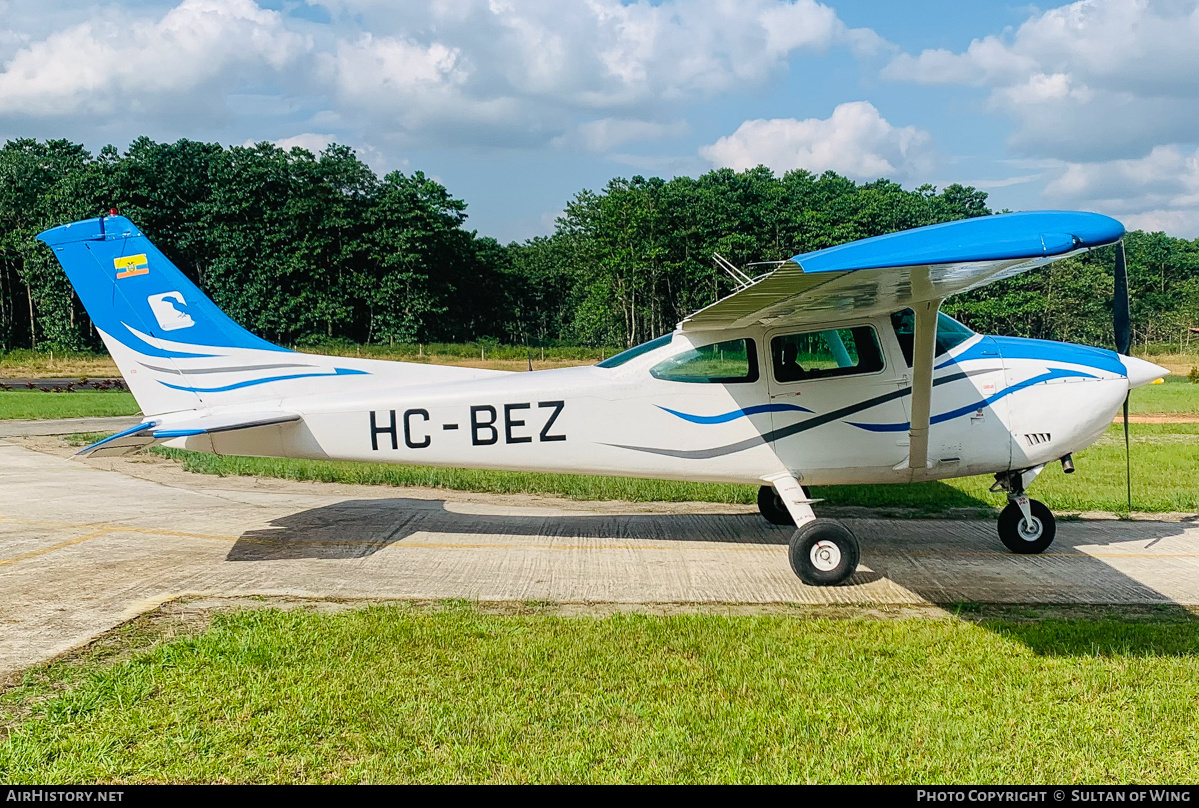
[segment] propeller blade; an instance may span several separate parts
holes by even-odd
[[[1131,476],[1130,453],[1129,424],[1129,397],[1127,394],[1123,406],[1123,419],[1124,435],[1126,455],[1126,488],[1128,513],[1131,514],[1132,503],[1131,496]]]
[[[1116,352],[1127,357],[1131,347],[1130,301],[1128,287],[1125,245],[1122,239],[1116,246],[1114,274],[1113,322]],[[1132,504],[1131,495],[1131,472],[1129,426],[1129,397],[1127,393],[1123,406],[1123,421],[1126,461],[1126,491],[1128,512],[1131,513]]]
[[[1124,243],[1122,239],[1116,246],[1114,295],[1113,302],[1113,321],[1116,351],[1123,355],[1128,355],[1131,345],[1130,305],[1127,278],[1126,256]]]

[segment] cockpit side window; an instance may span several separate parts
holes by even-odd
[[[650,370],[651,375],[661,380],[694,383],[746,383],[758,381],[759,375],[755,344],[752,339],[738,339],[697,347],[663,361]]]
[[[942,312],[938,312],[935,356],[941,356],[975,335],[970,329]],[[906,309],[890,315],[895,334],[908,367],[913,365],[914,337],[914,312],[910,309]]]
[[[774,337],[771,342],[771,353],[775,380],[781,383],[877,372],[883,368],[883,358],[874,329],[867,325],[853,328],[829,329]]]

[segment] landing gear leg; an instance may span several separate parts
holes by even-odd
[[[1008,504],[1001,512],[997,526],[999,537],[1008,550],[1017,554],[1038,554],[1045,551],[1053,542],[1056,532],[1056,521],[1051,511],[1043,503],[1026,497],[1025,488],[1044,467],[1039,466],[1032,469],[996,474],[996,482],[991,490],[1007,492]]]
[[[769,522],[776,525],[795,525],[795,520],[791,515],[782,499],[777,492],[773,485],[762,485],[758,491],[757,503],[760,514]]]
[[[856,571],[860,557],[860,549],[855,536],[845,525],[836,520],[816,517],[811,506],[816,500],[809,499],[797,480],[788,474],[768,480],[774,488],[770,493],[781,503],[790,518],[789,522],[774,522],[778,524],[792,523],[798,526],[789,543],[789,560],[794,573],[806,584],[816,586],[832,586],[845,583]],[[765,486],[759,493],[759,507],[765,517],[773,522],[763,505]]]

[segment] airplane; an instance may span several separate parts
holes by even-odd
[[[1132,389],[1162,378],[1168,370],[1128,355],[1130,337],[1122,223],[1100,214],[1057,211],[1007,213],[912,229],[798,255],[755,278],[740,276],[736,291],[685,318],[674,331],[589,366],[515,372],[298,353],[258,338],[225,315],[127,219],[114,214],[54,227],[38,236],[56,255],[145,416],[142,422],[79,451],[81,457],[127,454],[155,444],[227,455],[330,459],[525,471],[581,473],[758,485],[759,513],[773,524],[796,526],[787,550],[793,572],[807,585],[848,583],[860,561],[859,541],[842,521],[815,516],[808,486],[913,482],[990,474],[1009,502],[998,517],[999,540],[1014,554],[1041,553],[1055,538],[1055,517],[1026,491],[1040,472],[1054,461],[1073,472],[1073,455],[1102,436]],[[1067,343],[977,334],[939,310],[948,297],[1105,245],[1117,246],[1116,352]]]

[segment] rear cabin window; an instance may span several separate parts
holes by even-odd
[[[938,312],[935,356],[941,356],[974,336],[974,332],[964,325],[942,312]],[[910,308],[891,314],[893,328],[908,367],[912,367],[914,347],[914,313]]]
[[[663,361],[651,369],[651,375],[661,380],[694,383],[746,383],[756,381],[759,377],[758,365],[754,341],[750,339],[738,339],[703,346],[692,349]]]
[[[771,340],[771,353],[775,380],[782,383],[878,372],[883,369],[883,360],[876,334],[870,326],[806,332],[776,337]]]

